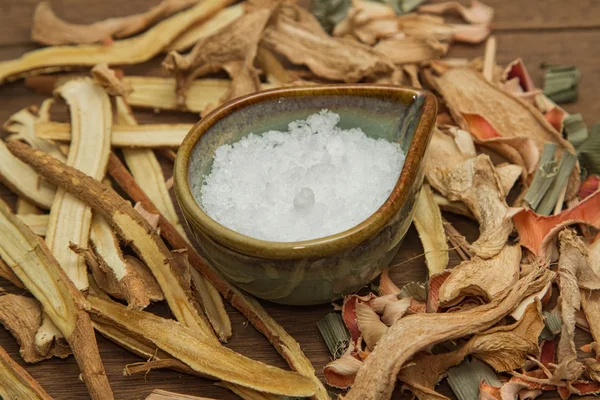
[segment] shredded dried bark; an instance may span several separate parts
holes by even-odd
[[[226,348],[187,328],[175,321],[161,318],[141,311],[128,310],[122,305],[90,296],[91,310],[94,319],[106,323],[123,327],[148,340],[158,347],[187,364],[195,370],[208,376],[241,385],[252,389],[276,394],[303,397],[315,394],[316,386],[312,380],[297,373],[285,371],[247,358]],[[261,376],[260,381],[254,378]],[[210,362],[211,359],[219,362]]]
[[[480,237],[471,246],[472,251],[481,258],[489,258],[499,253],[504,246],[513,227],[512,221],[508,215],[508,205],[506,204],[504,191],[502,185],[493,165],[487,155],[483,154],[466,161],[455,168],[445,171],[435,171],[428,176],[429,183],[451,201],[461,201],[467,205],[479,223]]]
[[[33,41],[45,45],[89,44],[98,43],[109,44],[113,38],[123,38],[142,31],[156,22],[196,3],[198,0],[164,0],[146,12],[121,18],[112,18],[86,25],[69,23],[58,18],[53,11],[48,1],[43,1],[38,4],[34,12],[31,36]]]
[[[426,396],[440,396],[435,390],[435,386],[443,377],[450,367],[457,365],[470,355],[477,357],[493,367],[496,371],[501,372],[522,368],[527,360],[527,356],[539,356],[538,337],[544,326],[541,310],[541,304],[538,302],[529,306],[523,318],[511,325],[499,326],[477,334],[460,348],[452,352],[435,355],[422,353],[415,356],[410,364],[400,371],[398,379],[408,385],[413,393],[420,399],[430,398]]]
[[[53,399],[28,373],[13,360],[10,357],[4,348],[0,347],[0,397],[7,399],[12,399],[51,400]]]
[[[27,288],[41,304],[44,311],[64,336],[71,348],[82,373],[82,377],[93,399],[112,399],[113,395],[100,358],[96,341],[90,319],[85,310],[86,301],[67,276],[42,240],[31,232],[5,205],[0,204],[0,217],[3,228],[0,232],[0,255],[13,270]],[[30,148],[19,142],[14,142],[10,144]],[[49,159],[59,162],[47,154]]]
[[[136,64],[149,60],[168,46],[176,36],[184,32],[192,25],[208,19],[220,10],[233,2],[233,0],[206,0],[189,9],[159,23],[144,33],[130,39],[118,40],[108,46],[99,44],[68,46],[54,46],[31,51],[17,59],[0,62],[0,83],[10,80],[14,80],[28,75],[46,72],[53,72],[68,69],[74,66],[93,66],[100,63],[115,64]]]
[[[352,82],[357,82],[364,78],[393,73],[393,67],[383,55],[367,46],[350,39],[336,38],[330,36],[321,29],[317,21],[312,15],[296,6],[286,4],[281,6],[276,14],[273,21],[264,31],[261,44],[285,56],[291,62],[298,65],[305,65],[317,76],[335,81]]]
[[[414,210],[413,218],[413,222],[421,240],[425,254],[426,263],[429,271],[429,276],[441,272],[447,267],[449,259],[447,243],[443,225],[441,212],[433,198],[433,194],[429,185],[423,184],[422,188]]]
[[[193,80],[209,73],[225,70],[232,79],[231,84],[227,92],[220,101],[224,102],[233,98],[258,91],[260,87],[260,82],[257,70],[253,66],[262,32],[278,2],[275,2],[268,7],[258,7],[234,20],[233,22],[200,41],[196,44],[189,54],[183,56],[176,52],[170,52],[162,63],[163,67],[175,76],[177,83],[178,104],[182,107],[185,103],[187,89]]]
[[[506,294],[504,298],[466,311],[446,314],[439,314],[421,313],[407,316],[397,321],[383,337],[357,374],[353,387],[344,398],[365,400],[372,399],[389,399],[393,390],[397,376],[402,366],[416,353],[429,345],[479,332],[491,327],[508,313],[519,303],[522,298],[544,286],[552,279],[553,273],[542,266],[530,274],[520,279]],[[414,327],[419,325],[420,329],[415,331]]]
[[[482,298],[487,302],[493,301],[518,281],[520,271],[521,249],[519,245],[513,246],[506,245],[495,257],[485,260],[476,257],[469,261],[465,261],[452,269],[449,276],[440,287],[438,293],[439,306],[447,307],[459,304],[466,296],[474,296]]]

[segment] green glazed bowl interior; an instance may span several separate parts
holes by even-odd
[[[317,86],[286,88],[257,93],[232,101],[209,114],[194,126],[179,148],[174,173],[176,194],[188,223],[215,241],[235,251],[251,256],[276,260],[326,257],[355,247],[381,230],[398,211],[406,199],[409,192],[419,179],[420,167],[435,121],[437,106],[434,96],[426,91],[394,86],[368,85],[325,85]],[[359,127],[370,137],[382,138],[399,143],[406,155],[404,167],[394,188],[386,202],[370,217],[355,227],[334,235],[310,240],[295,242],[274,242],[255,239],[226,228],[208,216],[193,197],[192,188],[199,189],[212,167],[214,153],[220,145],[234,143],[251,133],[259,134],[271,130],[287,131],[288,123],[305,118],[326,108],[340,115],[339,126],[345,129]]]

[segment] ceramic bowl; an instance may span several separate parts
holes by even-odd
[[[357,290],[374,279],[396,254],[411,223],[413,207],[423,181],[423,160],[435,121],[437,104],[434,96],[426,91],[394,86],[368,85],[325,85],[277,89],[254,94],[234,100],[213,111],[194,126],[178,150],[174,174],[176,196],[189,227],[195,236],[199,252],[217,269],[236,285],[257,297],[279,303],[298,305],[325,303]],[[339,126],[343,128],[360,127],[369,136],[399,142],[406,155],[405,163],[396,185],[386,202],[370,217],[358,225],[341,233],[316,239],[297,242],[273,242],[252,238],[228,229],[209,217],[202,209],[192,194],[192,185],[201,185],[204,177],[210,173],[216,148],[223,144],[231,144],[252,132],[260,133],[275,129],[285,131],[289,122],[307,117],[325,108],[340,115]]]

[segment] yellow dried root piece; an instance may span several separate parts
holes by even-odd
[[[42,306],[43,310],[64,336],[72,350],[81,371],[82,378],[87,387],[92,399],[114,399],[99,353],[90,318],[85,310],[87,302],[65,273],[42,240],[28,229],[4,204],[0,204],[0,241],[0,255]],[[12,145],[28,146],[19,142],[13,142]],[[52,156],[45,155],[49,158],[56,161]]]
[[[31,74],[63,70],[75,66],[93,66],[100,63],[115,64],[137,64],[148,60],[162,51],[180,34],[184,32],[192,25],[208,19],[223,8],[231,4],[234,0],[206,0],[187,10],[171,17],[157,24],[147,31],[130,39],[118,40],[108,46],[100,44],[68,46],[54,46],[31,51],[17,59],[0,62],[0,82],[17,79]]]
[[[38,207],[33,204],[27,200],[23,198],[18,197],[16,201],[15,210],[16,214],[21,215],[29,214],[34,215],[40,215],[44,212]]]
[[[103,179],[111,147],[110,143],[112,120],[112,112],[109,98],[104,89],[87,78],[81,78],[67,82],[55,91],[66,100],[70,109],[72,134],[72,139],[66,164],[96,179]],[[46,243],[61,266],[79,290],[86,290],[88,286],[87,271],[84,260],[69,250],[69,244],[73,243],[81,247],[87,247],[91,221],[91,208],[83,202],[62,189],[58,189],[50,214],[46,238]]]
[[[180,322],[186,326],[196,329],[208,338],[214,338],[212,330],[200,316],[191,301],[189,295],[179,283],[178,273],[182,268],[177,261],[173,258],[158,234],[130,205],[113,190],[94,179],[73,168],[61,163],[55,159],[20,142],[14,142],[9,144],[11,151],[29,163],[45,178],[57,184],[91,206],[94,210],[105,218],[120,238],[129,242],[132,248],[151,270],[162,290],[173,314]]]
[[[441,213],[440,209],[434,200],[432,191],[429,185],[424,184],[421,189],[415,208],[413,216],[413,222],[417,230],[424,249],[426,262],[430,276],[443,271],[447,267],[449,259],[448,251],[448,247],[444,230]]]
[[[199,397],[188,395],[180,394],[166,391],[164,390],[156,389],[144,400],[215,400],[209,398],[203,397]]]
[[[28,373],[13,360],[10,357],[4,348],[0,347],[0,397],[6,399],[41,400],[51,400],[53,399]]]
[[[49,214],[21,214],[17,213],[18,218],[28,226],[32,231],[34,233],[39,236],[45,236],[47,231],[49,220]]]
[[[433,171],[428,177],[431,184],[443,195],[451,201],[462,201],[470,210],[480,225],[480,235],[477,241],[471,245],[473,252],[481,258],[491,258],[502,250],[513,227],[512,219],[507,216],[508,209],[502,184],[489,157],[484,153],[475,158],[471,158],[453,169]]]
[[[245,400],[279,400],[282,398],[276,395],[257,391],[249,389],[245,387],[227,382],[216,382],[215,385],[225,388],[229,390],[241,398]]]
[[[388,329],[387,333],[383,336],[358,372],[352,388],[343,398],[349,400],[373,400],[390,399],[400,370],[411,357],[424,348],[437,343],[462,337],[488,329],[493,326],[513,309],[523,298],[544,286],[553,278],[554,274],[544,267],[538,267],[531,273],[522,278],[506,292],[504,297],[487,304],[466,310],[452,313],[419,313],[406,316],[400,319]]]
[[[315,394],[316,386],[312,380],[297,373],[286,371],[249,359],[210,340],[173,320],[164,319],[146,312],[130,310],[117,303],[90,296],[91,310],[94,320],[122,327],[150,341],[157,347],[183,362],[198,372],[214,378],[238,384],[252,389],[281,395],[306,397]],[[257,375],[262,378],[256,380]]]
[[[123,149],[123,154],[125,161],[135,180],[165,218],[171,223],[187,242],[190,242],[176,212],[160,165],[153,150],[147,149]],[[232,334],[231,322],[225,309],[221,295],[205,278],[192,268],[190,272],[195,289],[194,293],[199,296],[203,309],[219,339],[224,342],[228,341]],[[116,98],[118,123],[126,125],[136,126],[137,122],[129,107],[122,98]]]
[[[193,125],[189,124],[150,124],[135,126],[117,124],[112,126],[111,145],[115,147],[153,148],[164,147],[178,147],[181,143]],[[49,122],[43,122],[35,124],[35,133],[38,138],[63,142],[71,141],[71,125],[67,123]]]
[[[229,88],[220,102],[224,102],[228,100],[258,91],[260,87],[260,81],[258,73],[254,66],[254,62],[262,32],[278,2],[273,2],[264,6],[253,8],[229,24],[198,42],[187,55],[181,55],[174,51],[170,52],[162,63],[163,67],[175,76],[177,83],[177,96],[179,106],[184,106],[188,87],[195,79],[204,75],[222,70],[226,71],[232,80]]]

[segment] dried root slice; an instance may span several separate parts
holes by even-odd
[[[391,74],[394,68],[384,55],[368,46],[354,40],[331,37],[318,26],[318,21],[309,13],[294,5],[282,5],[276,14],[273,22],[268,26],[263,35],[261,44],[277,53],[282,54],[293,63],[299,65],[305,65],[317,76],[330,80],[348,82],[357,82],[364,78],[380,75]]]
[[[512,222],[508,214],[508,205],[506,204],[504,191],[502,185],[493,165],[487,155],[482,154],[465,162],[454,169],[443,171],[435,171],[436,178],[429,179],[431,184],[446,197],[452,201],[461,201],[468,206],[480,225],[480,236],[477,241],[472,244],[471,248],[475,254],[482,258],[489,258],[499,253],[504,246],[513,226]]]
[[[137,126],[121,125],[112,125],[112,130],[111,145],[117,147],[138,147],[145,148],[168,147],[178,147],[190,130],[192,126],[191,124],[150,124]],[[47,122],[42,122],[35,125],[35,134],[38,138],[63,142],[67,142],[71,141],[71,127],[69,123]]]
[[[216,13],[213,17],[203,22],[194,25],[178,36],[168,45],[167,50],[183,51],[193,46],[198,42],[215,33],[224,27],[229,25],[235,20],[244,14],[245,10],[245,3],[239,3],[225,8]]]
[[[418,63],[440,57],[447,53],[449,46],[435,39],[429,38],[419,38],[407,36],[403,36],[386,39],[381,41],[372,48],[378,52],[385,55],[389,60],[395,64],[401,64]]]
[[[25,287],[18,277],[14,273],[10,267],[0,258],[0,277],[10,282],[17,287],[21,289]]]
[[[49,214],[17,214],[18,218],[28,226],[32,231],[34,233],[39,236],[45,236],[47,231],[49,220]]]
[[[30,363],[35,363],[48,358],[51,356],[40,356],[37,352],[35,346],[35,334],[42,322],[42,311],[40,305],[35,299],[28,297],[10,294],[0,296],[0,322],[15,338],[20,345],[19,353],[25,362]]]
[[[199,397],[188,395],[180,394],[166,391],[164,390],[156,389],[144,400],[215,400],[204,397]]]
[[[177,230],[182,237],[189,241],[183,227],[180,222],[166,184],[162,169],[154,152],[148,149],[123,149],[123,154],[125,161],[135,180],[162,214]],[[195,289],[194,293],[200,298],[203,309],[220,341],[226,342],[232,335],[231,323],[224,306],[221,296],[216,289],[195,270],[192,276]],[[129,107],[122,98],[116,98],[118,122],[125,125],[136,126],[137,122]]]
[[[95,179],[102,179],[105,173],[110,147],[112,116],[110,101],[104,89],[87,78],[69,81],[56,90],[66,101],[69,106],[72,124],[72,139],[66,164]],[[46,237],[46,243],[61,266],[79,290],[84,290],[88,289],[87,270],[84,260],[69,250],[70,243],[74,243],[78,246],[83,247],[87,246],[91,221],[91,208],[75,197],[59,188],[51,209]]]
[[[474,44],[483,42],[489,35],[491,31],[489,24],[454,24],[446,23],[443,18],[429,15],[417,14],[413,13],[404,15],[398,18],[398,23],[401,31],[408,36],[423,38],[434,38],[441,41],[450,41],[471,43]]]
[[[544,326],[541,305],[538,301],[528,307],[523,318],[511,325],[495,327],[487,331],[477,334],[459,349],[451,352],[436,355],[430,354],[417,355],[410,364],[401,370],[398,379],[408,385],[413,393],[419,398],[426,398],[434,393],[439,396],[434,390],[436,385],[443,377],[449,368],[457,365],[470,355],[479,358],[489,364],[498,372],[511,371],[518,368],[522,368],[527,360],[527,356],[538,356],[540,351],[538,344],[538,337]]]
[[[0,397],[6,399],[50,400],[53,399],[28,373],[13,360],[10,357],[4,348],[0,347]]]
[[[474,147],[472,139],[470,143],[465,139],[468,145],[458,144],[462,142],[457,135],[447,134],[441,130],[436,128],[433,132],[426,157],[425,168],[425,173],[428,180],[434,187],[442,184],[440,183],[436,184],[435,180],[439,177],[438,172],[457,167],[466,161],[474,157]]]
[[[433,194],[429,185],[423,184],[415,209],[413,217],[413,222],[419,234],[424,249],[427,267],[429,272],[429,276],[441,272],[447,267],[449,259],[448,250],[442,219],[440,208],[438,207],[433,198]]]
[[[325,400],[329,398],[327,391],[315,374],[312,364],[302,351],[298,343],[275,320],[271,318],[258,301],[242,292],[223,278],[219,273],[215,271],[177,231],[171,223],[162,216],[152,202],[135,181],[124,166],[116,156],[112,155],[109,161],[108,171],[111,176],[132,200],[139,202],[149,211],[159,213],[159,227],[162,235],[172,248],[181,249],[186,249],[191,265],[203,275],[223,296],[231,305],[242,313],[256,329],[264,335],[293,370],[305,376],[310,377],[317,386],[317,392],[315,396],[316,400]]]
[[[461,15],[462,18],[467,22],[475,24],[476,23],[489,23],[492,21],[494,14],[494,9],[476,0],[471,1],[471,7],[466,7],[457,1],[449,1],[441,3],[423,5],[418,8],[419,12],[435,14],[443,14],[449,11],[453,11]]]
[[[242,386],[233,384],[228,382],[218,382],[214,385],[228,389],[241,398],[245,400],[279,400],[282,398],[272,394],[260,392],[255,391]]]
[[[42,240],[34,234],[10,212],[6,205],[0,204],[0,224],[3,228],[0,232],[0,255],[13,270],[26,287],[41,304],[44,311],[64,336],[69,344],[82,373],[82,377],[93,399],[114,399],[99,353],[90,319],[85,309],[86,301],[67,276]],[[30,148],[19,142],[14,142],[10,144]],[[52,156],[46,155],[50,159],[58,163]]]
[[[90,254],[86,259],[93,275],[98,285],[108,293],[114,296],[120,294],[120,299],[126,300],[128,305],[132,308],[138,309],[142,309],[146,307],[150,304],[150,299],[146,292],[144,281],[140,278],[135,270],[126,262],[124,258],[116,236],[105,218],[94,212],[90,234],[90,242],[92,246],[94,255]],[[91,256],[92,260],[88,260]]]
[[[519,245],[513,246],[506,245],[495,257],[485,260],[476,257],[460,264],[451,270],[450,274],[440,287],[438,293],[439,306],[447,307],[459,304],[466,296],[476,296],[482,298],[487,302],[494,301],[518,281],[520,272],[521,249]]]
[[[258,91],[260,86],[258,72],[253,66],[262,32],[268,21],[277,2],[270,4],[264,3],[265,7],[256,7],[197,43],[188,55],[183,56],[176,52],[170,52],[162,63],[163,67],[175,76],[177,83],[178,104],[183,107],[187,93],[187,88],[193,80],[209,73],[224,70],[228,73],[232,80],[228,90],[221,102]]]
[[[15,142],[8,144],[13,151],[33,166],[48,180],[57,184],[91,206],[94,210],[105,218],[120,238],[131,243],[132,248],[151,270],[164,293],[170,308],[177,320],[186,326],[196,329],[208,337],[214,337],[211,329],[199,315],[191,301],[189,295],[179,283],[178,273],[182,268],[172,256],[158,235],[146,221],[123,199],[113,190],[107,187],[98,181],[38,151],[34,150],[22,143]]]
[[[15,209],[15,213],[19,215],[29,214],[38,215],[43,214],[43,211],[39,208],[25,199],[18,197],[16,201]]]
[[[420,313],[403,317],[390,327],[358,372],[353,387],[344,398],[351,400],[365,400],[390,398],[401,368],[409,359],[419,351],[433,344],[465,336],[482,331],[491,327],[513,309],[520,301],[524,297],[543,286],[552,279],[554,274],[545,268],[539,268],[530,274],[520,279],[506,294],[504,298],[485,305],[454,313]]]
[[[56,191],[55,187],[40,179],[38,175],[28,166],[13,156],[7,148],[5,142],[0,139],[0,158],[3,162],[0,162],[0,181],[12,191],[37,206],[44,209],[50,209],[54,199]]]
[[[35,347],[38,354],[44,357],[52,355],[61,358],[66,358],[72,354],[70,347],[64,336],[56,326],[48,315],[44,314],[42,318],[42,323],[37,331],[35,335]]]
[[[159,348],[184,362],[196,371],[216,379],[220,379],[247,387],[252,389],[276,394],[294,396],[311,396],[315,393],[316,385],[312,380],[297,373],[285,371],[247,358],[207,339],[201,335],[175,321],[165,319],[140,311],[129,310],[119,304],[90,296],[91,310],[94,320],[122,327],[136,334],[145,338]],[[258,375],[262,379],[255,379]]]
[[[0,63],[0,82],[17,79],[35,73],[63,70],[75,66],[93,66],[100,63],[117,64],[137,64],[148,60],[167,47],[172,40],[193,24],[206,20],[220,10],[233,2],[233,0],[206,0],[186,11],[173,16],[159,23],[144,33],[129,39],[115,41],[111,46],[100,45],[54,46],[28,52],[17,59],[6,61]]]
[[[589,326],[589,330],[595,342],[599,342],[600,338],[600,291],[596,290],[592,291],[588,290],[583,290],[581,293],[581,303],[584,314]]]

